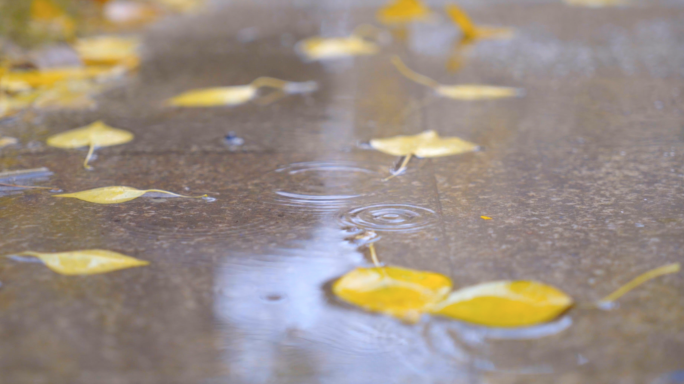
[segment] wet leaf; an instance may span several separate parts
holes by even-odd
[[[570,308],[573,304],[572,298],[555,288],[544,284],[532,281],[498,281],[486,283],[464,288],[451,293],[448,298],[431,309],[431,313],[476,324],[495,327],[519,327],[530,326],[552,320]]]
[[[3,79],[3,88],[11,90],[18,91],[47,86],[51,86],[59,82],[89,79],[109,78],[120,74],[120,71],[114,70],[110,67],[102,66],[91,66],[87,67],[72,67],[48,69],[42,70],[12,71],[8,72]]]
[[[206,197],[206,195],[197,197],[186,196],[167,191],[154,189],[146,190],[139,190],[135,188],[122,186],[108,186],[79,192],[55,195],[52,196],[62,198],[74,198],[93,203],[100,204],[114,204],[121,203],[133,200],[144,195],[144,194],[154,192],[169,195],[174,197],[193,198],[199,198]]]
[[[395,0],[379,10],[376,15],[379,22],[386,24],[397,24],[406,23],[414,21],[420,21],[427,20],[431,14],[431,10],[419,0]]]
[[[139,62],[138,51],[140,44],[139,39],[132,37],[104,36],[97,36],[99,37],[83,38],[77,40],[74,47],[82,60],[86,65],[91,65],[110,66],[121,65],[127,68],[133,68],[137,66]]]
[[[454,4],[449,4],[444,7],[447,13],[454,23],[460,27],[462,31],[464,40],[500,38],[511,38],[514,32],[508,28],[498,28],[475,25],[467,14],[467,13]]]
[[[598,307],[604,309],[609,309],[612,303],[637,287],[655,278],[665,275],[679,272],[681,267],[679,263],[673,263],[649,271],[640,275],[615,291],[598,302]]]
[[[55,272],[65,275],[87,275],[105,273],[134,267],[147,266],[149,262],[138,259],[118,253],[106,250],[93,249],[56,253],[42,253],[30,251],[23,252],[17,255],[38,257],[49,268]]]
[[[483,85],[443,85],[428,77],[413,71],[406,66],[397,56],[392,58],[392,62],[402,75],[417,83],[433,88],[438,95],[453,99],[470,101],[503,98],[520,96],[524,93],[520,90],[515,88]]]
[[[183,93],[169,100],[168,104],[173,106],[184,107],[202,107],[225,106],[234,106],[242,104],[254,99],[258,96],[259,89],[264,88],[272,88],[283,94],[301,94],[315,91],[317,88],[316,82],[290,82],[278,79],[267,77],[260,77],[247,85],[209,88],[193,90]]]
[[[366,310],[391,315],[410,322],[416,322],[427,309],[445,298],[451,289],[452,284],[449,278],[437,273],[393,267],[374,267],[372,268],[358,268],[348,273],[336,281],[332,287],[334,294],[345,301],[358,306]]]
[[[312,37],[301,41],[297,44],[296,49],[308,60],[317,60],[334,59],[338,58],[362,55],[371,55],[377,53],[379,49],[378,45],[359,36],[352,35],[347,37],[333,38]]]
[[[492,220],[492,218],[487,216],[481,216],[480,215],[481,219],[486,220]]]
[[[369,144],[375,149],[388,154],[396,156],[401,156],[414,155],[418,157],[436,157],[453,155],[475,151],[480,147],[475,144],[456,137],[441,138],[435,131],[430,130],[417,135],[409,136],[399,136],[382,139],[372,139]]]
[[[95,148],[111,146],[122,144],[132,141],[134,137],[133,133],[111,127],[101,121],[97,121],[87,126],[54,135],[48,138],[47,143],[49,146],[67,149],[84,147],[89,146],[89,152],[84,163],[84,168],[90,169],[88,163]]]

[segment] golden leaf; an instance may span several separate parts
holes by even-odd
[[[480,215],[481,219],[486,220],[492,220],[492,218],[487,216],[481,216]]]
[[[395,24],[406,23],[414,21],[427,20],[431,13],[430,9],[423,4],[421,0],[395,0],[379,10],[376,15],[379,22],[386,24]]]
[[[17,71],[11,71],[6,74],[3,79],[3,86],[7,89],[15,91],[24,90],[27,88],[36,88],[44,86],[51,86],[59,82],[66,81],[90,79],[105,78],[117,75],[121,72],[112,69],[111,67],[101,66],[92,66],[88,67],[70,67],[39,70]]]
[[[506,28],[495,28],[475,25],[465,11],[464,11],[454,4],[449,4],[444,7],[447,13],[454,23],[458,25],[461,29],[465,40],[497,38],[510,38],[513,34],[513,30]]]
[[[301,41],[297,44],[296,48],[307,60],[322,60],[361,55],[371,55],[379,52],[379,47],[373,42],[367,40],[357,35],[352,35],[347,37],[333,38],[312,37]]]
[[[648,281],[661,276],[674,273],[678,273],[680,270],[680,263],[673,263],[649,271],[640,275],[601,300],[597,303],[599,308],[608,308],[615,301],[632,290]]]
[[[477,285],[461,289],[452,293],[442,302],[434,306],[430,311],[434,314],[481,325],[496,327],[518,327],[529,326],[553,320],[572,306],[573,302],[572,298],[553,287],[533,281],[496,281]]]
[[[152,192],[166,194],[174,197],[193,198],[199,198],[206,197],[206,195],[197,197],[186,196],[167,191],[154,189],[146,190],[139,190],[135,188],[122,186],[108,186],[79,192],[63,194],[53,195],[54,197],[63,198],[74,198],[93,203],[100,204],[114,204],[121,203],[133,200],[147,193]]]
[[[111,146],[122,144],[129,142],[135,138],[133,134],[129,132],[111,127],[101,121],[97,121],[89,125],[51,136],[47,140],[47,144],[54,147],[68,149],[89,146],[89,151],[84,163],[84,168],[91,169],[88,163],[95,148]]]
[[[56,253],[43,253],[28,251],[17,255],[23,255],[37,257],[49,268],[55,272],[65,275],[87,275],[105,273],[128,268],[146,266],[149,262],[138,259],[118,253],[106,250],[93,249]]]
[[[103,36],[97,36],[99,37],[83,38],[77,40],[74,47],[83,62],[87,65],[99,65],[108,66],[121,65],[127,68],[131,68],[136,67],[139,62],[138,51],[140,44],[139,39],[131,37]]]
[[[490,86],[484,85],[443,85],[428,77],[413,71],[406,66],[397,56],[392,58],[392,62],[402,75],[417,83],[433,88],[438,95],[459,100],[477,100],[492,99],[519,96],[523,94],[521,91],[515,88]]]
[[[437,273],[393,267],[375,267],[371,268],[358,268],[348,273],[336,281],[332,287],[334,294],[343,300],[367,310],[391,315],[410,322],[416,322],[427,309],[444,299],[451,289],[452,284],[449,278]]]
[[[388,154],[396,156],[403,156],[414,155],[418,157],[436,157],[453,155],[475,151],[479,148],[476,144],[461,139],[456,137],[442,138],[435,131],[429,130],[417,135],[409,136],[399,136],[382,139],[372,139],[369,144],[375,149]]]

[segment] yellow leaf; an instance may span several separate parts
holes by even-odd
[[[95,148],[111,146],[122,144],[129,142],[135,138],[133,134],[129,132],[111,127],[105,124],[101,121],[97,121],[87,126],[68,131],[60,134],[53,135],[47,139],[47,144],[54,147],[68,149],[89,146],[89,151],[84,163],[84,167],[90,169],[88,162]]]
[[[392,58],[392,62],[402,75],[419,84],[433,88],[438,95],[459,100],[478,100],[491,99],[520,96],[524,93],[515,88],[490,86],[484,85],[444,85],[426,76],[415,72],[410,69],[396,56]]]
[[[233,106],[245,103],[256,97],[258,89],[250,85],[236,86],[209,88],[193,90],[183,93],[169,100],[169,104],[173,106],[184,107],[201,107],[224,106]]]
[[[369,144],[375,149],[388,154],[396,156],[403,156],[414,155],[418,157],[436,157],[460,154],[475,151],[480,147],[475,144],[456,137],[442,138],[434,131],[430,130],[417,135],[409,136],[399,136],[382,139],[372,139]]]
[[[454,23],[460,27],[462,31],[464,40],[496,38],[509,38],[513,36],[513,30],[506,28],[495,28],[475,25],[471,20],[467,13],[454,4],[449,4],[444,7],[447,13]]]
[[[11,145],[17,144],[18,142],[19,141],[15,138],[9,137],[1,137],[0,135],[0,148]]]
[[[518,327],[529,326],[553,320],[572,306],[573,302],[572,298],[553,287],[533,281],[496,281],[477,285],[458,290],[452,293],[442,302],[434,306],[430,312],[434,314],[481,325],[496,327]]]
[[[74,47],[83,62],[87,65],[104,65],[106,66],[123,65],[129,68],[136,66],[139,61],[138,56],[138,51],[140,44],[139,39],[131,37],[103,36],[98,37],[82,38],[77,40]]]
[[[336,281],[332,287],[334,294],[343,300],[367,310],[391,315],[410,322],[416,322],[427,309],[445,298],[451,289],[452,284],[449,278],[437,273],[393,267],[375,267],[371,268],[358,268],[348,273]]]
[[[75,34],[76,24],[73,18],[60,6],[52,0],[32,0],[30,12],[31,19],[39,29],[68,38],[72,38]]]
[[[640,275],[614,292],[604,298],[598,302],[599,308],[604,307],[608,307],[613,302],[637,287],[653,279],[667,274],[678,273],[680,270],[680,263],[673,263],[649,271]]]
[[[112,186],[108,187],[103,187],[79,192],[63,194],[53,195],[54,197],[65,198],[74,198],[93,203],[102,204],[114,204],[121,203],[133,200],[147,193],[152,192],[166,194],[174,197],[195,198],[200,198],[205,196],[194,197],[181,195],[166,191],[153,189],[147,190],[139,190],[135,188],[122,186]]]
[[[480,215],[481,219],[486,220],[492,220],[492,218],[487,216],[481,216]]]
[[[414,21],[427,20],[431,13],[429,8],[424,5],[420,0],[395,0],[379,10],[376,15],[377,19],[382,23],[387,24],[391,24],[406,23]]]
[[[147,266],[149,262],[138,259],[118,253],[106,250],[93,249],[56,253],[42,253],[29,251],[18,254],[23,255],[37,257],[49,268],[55,272],[65,275],[87,275],[105,273],[134,267]]]
[[[87,79],[104,78],[116,75],[120,72],[114,70],[110,67],[100,66],[92,67],[69,67],[40,70],[18,71],[11,71],[7,73],[3,79],[5,89],[16,90],[21,90],[26,87],[35,88],[45,86],[50,86],[63,81],[82,80]]]
[[[376,44],[356,35],[338,38],[331,38],[313,37],[300,41],[297,45],[296,49],[309,60],[316,60],[333,59],[337,58],[361,55],[371,55],[378,52],[379,48]]]

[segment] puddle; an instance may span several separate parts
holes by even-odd
[[[438,215],[433,210],[426,208],[405,204],[378,204],[369,206],[356,208],[342,213],[337,217],[342,226],[354,226],[369,230],[384,231],[393,231],[410,232],[422,230],[435,225],[438,221]]]

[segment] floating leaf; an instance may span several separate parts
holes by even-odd
[[[438,95],[459,100],[478,100],[504,98],[523,95],[521,91],[515,88],[490,86],[484,85],[443,85],[428,77],[417,73],[408,68],[397,56],[392,58],[392,62],[402,75],[417,83],[433,88]]]
[[[640,275],[601,300],[597,304],[599,308],[610,308],[612,303],[632,290],[648,281],[661,276],[674,273],[678,273],[680,270],[680,263],[673,263],[649,271]]]
[[[97,65],[110,66],[121,65],[127,68],[133,68],[137,66],[139,62],[139,58],[137,52],[140,44],[139,39],[131,37],[103,36],[84,38],[78,39],[74,47],[83,62],[87,65]]]
[[[492,218],[487,216],[481,216],[480,215],[481,219],[486,220],[492,220]]]
[[[359,36],[352,35],[347,37],[333,38],[312,37],[301,41],[297,44],[296,49],[308,60],[322,60],[361,55],[371,55],[377,53],[379,49],[378,45]]]
[[[105,273],[134,267],[147,266],[149,262],[138,259],[118,253],[106,250],[93,249],[56,253],[42,253],[30,251],[23,252],[17,255],[38,257],[49,268],[55,272],[65,275],[87,275]]]
[[[430,9],[419,0],[395,0],[378,11],[376,15],[379,22],[386,24],[400,24],[415,21],[420,21],[428,19],[431,13]]]
[[[572,306],[573,302],[572,298],[553,287],[533,281],[496,281],[477,285],[458,290],[452,293],[442,302],[436,305],[431,309],[431,313],[476,324],[495,327],[518,327],[529,326],[553,320]]]
[[[248,85],[210,88],[192,90],[181,94],[169,100],[169,105],[181,107],[201,107],[224,106],[233,106],[242,104],[256,98],[260,88],[272,88],[286,94],[305,93],[314,91],[318,88],[315,82],[290,82],[268,77],[260,77]]]
[[[129,132],[111,127],[105,124],[101,121],[97,121],[87,126],[68,131],[60,134],[54,135],[48,138],[47,144],[54,147],[68,149],[89,146],[89,151],[83,165],[87,169],[91,168],[88,164],[95,148],[111,146],[122,144],[129,142],[135,138],[133,134]]]
[[[465,40],[500,38],[510,38],[513,34],[513,30],[506,28],[496,28],[483,26],[479,26],[473,23],[467,13],[454,4],[449,4],[444,7],[447,13],[454,23],[458,25],[461,29]]]
[[[119,186],[111,186],[109,187],[103,187],[79,192],[55,195],[52,196],[56,197],[67,198],[74,198],[93,203],[102,204],[115,204],[130,201],[151,192],[166,194],[174,197],[193,198],[201,198],[206,197],[206,195],[197,197],[186,196],[167,191],[154,189],[146,190],[139,190],[131,187]]]
[[[393,267],[375,267],[371,268],[358,268],[348,273],[335,282],[332,287],[334,294],[343,300],[367,310],[391,315],[410,322],[416,322],[427,309],[444,299],[451,289],[452,284],[449,278],[437,273]]]
[[[418,157],[436,157],[453,155],[475,151],[480,147],[475,144],[456,137],[441,138],[435,131],[429,130],[417,135],[409,136],[399,136],[382,139],[372,139],[369,144],[375,149],[388,154],[396,156],[401,156],[414,155]]]

